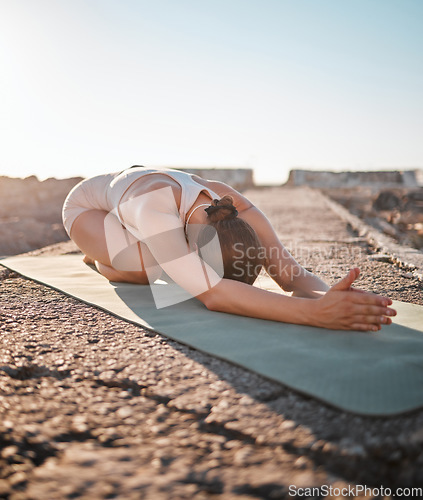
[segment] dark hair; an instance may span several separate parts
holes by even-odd
[[[238,212],[233,204],[233,198],[228,195],[219,200],[214,199],[210,207],[206,208],[208,225],[200,231],[197,242],[200,257],[216,270],[216,262],[223,261],[223,277],[243,282],[252,285],[263,267],[265,260],[262,254],[259,239],[253,228],[245,221],[237,217]],[[207,245],[214,237],[217,233],[220,247],[212,252],[205,250]],[[218,257],[215,252],[221,253]]]

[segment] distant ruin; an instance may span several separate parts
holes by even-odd
[[[177,169],[192,174],[194,174],[206,179],[224,182],[239,191],[254,187],[253,170],[249,168],[206,168],[174,167]]]
[[[385,187],[406,187],[410,188],[419,186],[418,175],[421,173],[417,170],[410,170],[370,171],[344,171],[340,172],[294,169],[290,171],[288,180],[286,184],[292,186],[301,186],[305,185],[316,188],[335,188],[339,187],[346,188],[361,186],[378,188]]]
[[[60,242],[68,239],[62,224],[61,211],[64,200],[70,189],[82,178],[59,179],[51,178],[41,181],[34,175],[23,179],[0,176],[0,255],[12,255],[30,251],[43,246]]]

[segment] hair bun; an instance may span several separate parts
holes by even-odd
[[[211,205],[207,208],[205,210],[207,214],[208,218],[211,222],[218,222],[223,220],[227,220],[234,219],[238,214],[237,210],[233,204],[233,198],[229,194],[218,200],[216,199],[212,201]]]

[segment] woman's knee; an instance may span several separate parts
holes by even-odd
[[[122,276],[126,282],[130,283],[146,285],[150,284],[150,282],[147,273],[144,271],[130,271],[128,272],[124,272],[123,271]]]
[[[128,282],[142,284],[146,285],[154,283],[154,281],[160,278],[162,274],[162,270],[158,268],[156,269],[152,269],[140,271],[133,271],[123,272],[122,274],[125,279]]]
[[[146,285],[150,284],[160,277],[162,271],[154,270],[153,272],[149,271],[148,274],[145,270],[143,271],[120,271],[116,269],[111,266],[106,265],[96,261],[96,267],[99,272],[110,281],[121,282]]]
[[[84,254],[94,260],[97,260],[107,265],[110,265],[110,259],[104,229],[104,220],[108,212],[101,210],[92,209],[94,210],[88,210],[77,217],[72,226],[71,233],[71,238]]]

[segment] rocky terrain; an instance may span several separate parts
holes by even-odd
[[[342,205],[365,222],[395,239],[400,243],[423,251],[423,187],[415,187],[411,188],[403,187],[378,188],[361,186],[350,188],[331,188],[321,189],[324,193]]]
[[[291,488],[320,487],[345,488],[361,485],[371,489],[354,497],[373,499],[381,489],[423,487],[423,409],[387,418],[365,417],[346,413],[241,368],[189,348],[3,269],[0,273],[0,357],[0,497],[12,500],[80,498],[91,499],[274,499],[294,498]],[[422,282],[400,266],[373,258],[377,249],[354,227],[329,207],[320,193],[304,188],[278,188],[248,191],[247,195],[268,214],[280,237],[299,261],[332,284],[351,267],[358,266],[363,271],[357,286],[401,300],[423,304]],[[42,249],[32,254],[55,254],[77,251],[70,241]],[[337,498],[336,491],[325,498]]]
[[[71,189],[82,178],[73,178],[60,180],[52,178],[40,182],[34,175],[24,179],[5,177],[0,177],[0,255],[12,255],[30,251],[44,246],[66,240],[67,236],[62,224],[61,209],[66,196]]]

